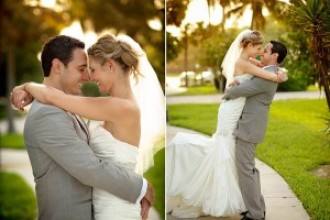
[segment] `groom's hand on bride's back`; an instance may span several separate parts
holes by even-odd
[[[150,182],[148,182],[146,194],[145,195],[141,201],[141,215],[143,220],[147,219],[148,217],[149,211],[151,207],[152,206],[154,205],[155,197],[155,195],[153,187]]]
[[[142,220],[146,220],[148,218],[149,212],[151,207],[149,202],[144,198],[141,201],[141,214]]]
[[[154,205],[155,197],[155,193],[153,187],[150,182],[148,182],[146,194],[145,193],[144,199],[145,199],[149,202],[150,206],[153,206]]]

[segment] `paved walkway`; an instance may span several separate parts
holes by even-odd
[[[295,195],[291,190],[288,185],[282,177],[271,168],[264,163],[257,159],[256,160],[256,167],[260,170],[262,194],[264,195],[266,206],[266,219],[269,220],[309,220],[310,218],[301,203]],[[170,126],[168,124],[166,131],[166,140],[169,142],[178,131],[193,133],[199,133],[194,131],[176,127]],[[242,217],[238,216],[216,218],[214,217],[202,217],[197,219],[206,220],[238,220]],[[178,219],[168,214],[167,216],[167,220],[176,220]]]
[[[210,95],[206,95],[186,96],[167,96],[166,99],[166,103],[169,104],[174,104],[195,103],[220,103],[222,98],[223,94],[214,94]],[[277,92],[275,95],[274,100],[299,99],[322,99],[326,98],[324,92],[315,91],[311,91],[309,92]],[[181,90],[177,90],[169,89],[170,90],[166,90],[168,95],[170,94],[174,94],[179,92],[183,92]]]

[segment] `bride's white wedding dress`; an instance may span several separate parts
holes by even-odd
[[[106,130],[99,124],[91,133],[90,146],[94,152],[96,156],[104,161],[111,161],[117,164],[130,170],[134,171],[136,167],[138,152],[138,148],[134,146],[119,140],[113,137],[111,133]],[[93,198],[94,220],[107,220],[111,219],[122,220],[137,220],[141,219],[141,206],[139,203],[135,204],[129,202],[121,199],[101,189],[97,188],[93,188]]]
[[[235,162],[235,138],[232,134],[236,127],[244,106],[246,98],[242,97],[232,100],[224,100],[220,106],[218,112],[218,120],[217,129],[211,138],[208,138],[197,134],[193,134],[178,132],[166,149],[166,172],[167,212],[172,211],[172,215],[178,218],[195,218],[203,215],[220,216],[230,216],[245,211],[245,207],[239,186]],[[251,74],[244,74],[239,76],[235,76],[235,80],[241,83],[252,78]]]

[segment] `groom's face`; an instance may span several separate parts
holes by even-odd
[[[89,80],[89,75],[87,69],[87,56],[84,50],[80,48],[78,48],[73,50],[73,54],[72,59],[67,65],[62,68],[62,72],[60,77],[62,88],[65,93],[70,94],[77,95],[81,93],[81,89],[83,82]]]
[[[273,63],[274,59],[274,54],[272,54],[272,49],[273,45],[270,43],[268,43],[264,49],[264,51],[262,55],[262,62],[264,65],[268,65],[272,63]]]

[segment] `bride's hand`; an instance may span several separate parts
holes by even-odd
[[[241,85],[240,84],[238,81],[235,80],[233,81],[230,83],[229,83],[228,87],[232,87],[237,85]]]
[[[14,88],[10,96],[10,99],[13,106],[14,107],[17,109],[21,111],[24,111],[24,107],[25,107],[30,104],[33,100],[33,98],[29,93],[24,90],[24,84],[19,86],[14,87]]]
[[[280,83],[284,82],[288,80],[287,71],[285,69],[281,68],[280,67],[278,71],[276,71],[277,77],[277,82]]]

